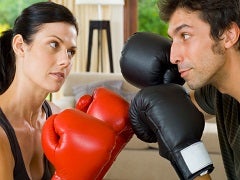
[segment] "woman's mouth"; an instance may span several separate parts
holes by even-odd
[[[51,73],[51,74],[55,79],[59,80],[63,80],[65,78],[65,74],[61,72],[57,72],[55,73]]]

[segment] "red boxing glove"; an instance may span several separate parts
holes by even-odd
[[[74,109],[69,109],[64,111],[57,115],[50,116],[44,125],[42,131],[42,146],[46,156],[56,169],[55,174],[52,178],[52,180],[74,180],[97,179],[103,168],[108,162],[111,157],[110,156],[116,141],[115,133],[112,128],[96,118],[78,110]]]
[[[129,103],[125,100],[119,95],[105,88],[101,87],[95,90],[92,96],[88,95],[85,95],[80,98],[76,104],[76,108],[89,114],[103,121],[108,123],[115,130],[116,134],[117,141],[113,151],[112,152],[110,161],[107,164],[102,171],[98,179],[102,179],[113,163],[118,155],[125,146],[133,136],[133,131],[129,119]]]

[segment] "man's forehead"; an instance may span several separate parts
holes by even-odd
[[[191,11],[188,10],[183,8],[178,8],[173,14],[171,17],[169,21],[168,34],[171,35],[176,33],[182,29],[191,28],[193,27],[196,21],[200,19],[199,16],[199,12]]]

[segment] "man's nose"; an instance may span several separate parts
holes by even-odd
[[[172,64],[179,64],[182,60],[183,59],[181,53],[181,48],[176,44],[178,43],[172,43],[170,54],[170,60]]]

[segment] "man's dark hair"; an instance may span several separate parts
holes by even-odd
[[[240,0],[161,0],[158,2],[158,6],[160,11],[160,18],[167,22],[169,21],[172,15],[176,10],[178,8],[185,8],[186,10],[193,11],[199,11],[200,13],[200,18],[205,22],[209,23],[211,30],[211,35],[214,40],[219,41],[221,36],[224,32],[224,31],[230,27],[233,22],[237,24],[239,28],[240,26]],[[237,44],[237,49],[240,50],[240,45],[239,38]]]

